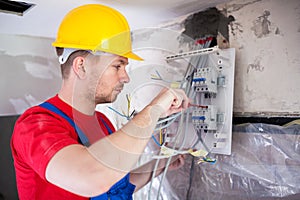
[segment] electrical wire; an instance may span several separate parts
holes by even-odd
[[[164,129],[170,126],[177,118],[177,117],[181,115],[180,111],[179,113],[177,113],[173,115],[172,116],[162,120],[159,120],[157,123],[157,125],[159,125],[163,123],[167,122],[165,125],[161,126],[155,128],[154,131],[159,131],[160,129]]]
[[[192,183],[192,181],[194,174],[194,168],[195,158],[193,155],[192,159],[190,171],[189,178],[189,184],[186,196],[186,199],[189,200]],[[192,146],[192,150],[194,148],[199,141],[199,137],[197,133],[198,138],[197,142]],[[199,106],[199,102],[197,102],[198,104]]]
[[[203,143],[204,147],[208,150],[207,146],[206,145],[203,141],[202,141],[201,136],[199,140]],[[191,169],[190,173],[193,174],[194,167],[193,169],[193,167],[194,163],[193,163],[191,167]],[[190,180],[189,189],[190,191],[191,184],[191,180],[192,176],[190,176]],[[162,178],[163,180],[163,178],[166,174],[166,171],[165,171]],[[189,192],[188,190],[187,196],[188,198]],[[193,160],[194,162],[194,157],[193,156]],[[169,162],[166,164],[168,165],[169,163]],[[169,160],[167,160],[170,161],[170,157]],[[209,43],[208,46],[210,43],[209,41]],[[206,59],[207,61],[207,56]],[[204,46],[206,46],[205,44]]]
[[[162,129],[160,129],[159,134],[160,142],[159,140],[160,146],[163,142],[162,137],[163,137],[162,134]]]
[[[148,200],[152,200],[151,197],[151,192],[153,181],[155,177],[156,172],[158,167],[159,162],[162,157],[158,157],[158,159],[156,161],[153,171],[152,177],[150,183],[150,185],[148,191]],[[163,176],[162,176],[159,184],[159,188],[157,194],[157,198],[158,200],[159,196],[163,180],[166,175],[167,169],[170,164],[172,156],[170,156],[169,158],[168,156],[167,164],[166,162],[165,168],[163,172]],[[175,143],[173,147],[173,149],[174,149],[176,145],[176,141],[178,137],[179,133],[177,133],[181,131],[181,125],[184,123],[179,123],[179,128],[178,126],[177,132],[175,138]],[[181,116],[180,119],[181,121],[183,118],[183,114],[182,116],[183,111],[177,116]],[[160,156],[162,151],[162,149],[159,153]]]
[[[157,140],[153,134],[152,136],[151,136],[155,143],[160,147],[161,145],[161,143],[157,141]]]
[[[172,158],[172,156],[170,156],[167,161],[165,168],[165,169],[161,178],[158,191],[157,194],[157,200],[159,199],[159,196],[162,185],[162,183],[166,175],[168,166],[169,166]],[[177,132],[175,137],[175,141],[173,146],[173,150],[176,146],[176,144],[178,141],[177,142],[178,137],[180,134],[181,127],[183,123],[183,119],[184,117],[185,116],[181,115],[179,126],[177,130]],[[185,91],[187,95],[189,95],[190,89],[191,84],[189,84]],[[193,66],[189,64],[188,69]],[[150,192],[148,198],[150,200]],[[160,160],[157,160],[157,164],[159,161]],[[192,79],[189,81],[192,82]],[[193,56],[192,59],[194,58]],[[158,169],[153,169],[156,170]],[[152,178],[152,180],[151,183],[153,180]],[[155,171],[154,172],[155,174]]]
[[[172,156],[170,156],[167,161],[165,168],[165,169],[161,178],[159,187],[157,195],[157,200],[158,200],[159,196],[158,196],[160,192],[162,185],[162,183],[166,175],[167,171],[168,168],[172,159]],[[184,115],[181,115],[181,116],[178,129],[176,130],[178,130],[175,137],[175,141],[173,147],[174,150],[178,142],[178,138],[181,132],[184,118]],[[190,83],[189,87],[186,88],[186,92],[189,91],[190,91],[190,87],[191,85]],[[185,125],[186,125],[186,129],[187,131],[188,121],[187,119]],[[180,149],[184,146],[182,145],[180,145],[182,146],[178,149]],[[188,118],[188,115],[186,115],[186,118]],[[185,133],[184,136],[185,137],[186,137]]]
[[[165,166],[165,171],[164,169],[163,174],[160,181],[159,188],[157,194],[157,198],[155,199],[159,200],[159,195],[162,187],[162,183],[166,175],[167,171],[168,168],[171,162],[172,158],[172,156],[170,156],[167,161],[166,165]],[[179,124],[177,132],[175,137],[175,141],[173,147],[173,149],[175,149],[178,142],[178,138],[182,130],[182,126],[184,118],[184,115],[181,115]]]
[[[190,169],[189,178],[189,184],[186,196],[186,200],[189,200],[190,192],[192,184],[192,180],[194,175],[194,166],[195,158],[193,155]]]
[[[122,117],[127,118],[125,119],[129,120],[128,116],[126,116],[126,115],[121,113],[115,109],[109,106],[108,107],[108,108],[116,113]]]
[[[157,194],[157,200],[159,199],[159,196],[162,185],[162,183],[166,175],[168,166],[169,166],[172,158],[172,156],[171,155],[168,159],[160,181],[159,188]],[[176,135],[174,139],[175,141],[173,146],[173,150],[175,150],[176,147],[178,142],[178,136],[182,134],[179,133],[182,133],[182,128],[184,117],[184,115],[181,115],[179,126],[177,130],[177,131]],[[155,175],[158,165],[160,159],[157,159],[155,166],[153,170],[153,174],[148,192],[148,198],[149,200],[151,199],[150,197],[153,179],[155,178]],[[187,85],[190,87],[187,87],[185,92],[189,95],[191,90],[190,89],[192,85],[192,79],[188,80],[187,79],[193,76],[193,72],[187,76],[185,76],[186,80],[191,82]],[[185,123],[185,133],[187,132],[187,128],[189,116],[189,115],[187,112]],[[186,73],[186,75],[187,75],[189,70],[190,72],[192,68],[195,68],[189,63],[188,69]],[[178,149],[181,149],[185,143],[186,135],[187,134],[184,134],[184,138],[181,147]],[[169,120],[169,125],[164,128],[166,128],[177,119],[175,118],[171,120],[171,123]],[[198,105],[193,104],[190,106],[197,106],[201,107],[202,106],[198,104]],[[200,136],[200,140],[198,137],[198,141],[202,141],[203,144],[202,138]],[[204,45],[202,46],[207,46],[207,43]],[[206,60],[205,63],[207,61],[207,57],[206,56]],[[206,145],[204,144],[206,147],[206,149],[208,149]],[[210,40],[209,42],[208,46],[210,44]],[[181,86],[182,88],[183,84],[183,82]],[[199,58],[198,62],[199,64],[199,60],[200,60]],[[159,73],[158,76],[160,77]],[[160,153],[161,155],[161,150]]]

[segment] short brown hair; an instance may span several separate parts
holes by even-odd
[[[69,76],[71,67],[73,63],[73,60],[78,56],[82,56],[86,57],[85,56],[90,53],[89,52],[85,50],[80,50],[73,52],[68,58],[66,62],[63,64],[61,64],[61,69],[62,77],[63,79],[67,79]],[[61,56],[63,54],[64,48],[58,47],[56,47],[56,52],[57,56]]]

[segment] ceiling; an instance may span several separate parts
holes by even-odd
[[[136,29],[150,27],[155,27],[159,24],[165,23],[175,18],[181,17],[216,5],[227,1],[229,0],[212,0],[208,1],[204,0],[150,0],[81,0],[51,0],[47,1],[43,0],[22,0],[25,2],[37,4],[31,8],[22,16],[14,15],[15,14],[0,13],[0,33],[9,34],[38,36],[43,37],[55,37],[57,28],[64,15],[70,10],[80,5],[91,3],[97,3],[110,6],[118,10],[125,15],[132,29]]]

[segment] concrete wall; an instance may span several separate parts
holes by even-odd
[[[236,0],[217,7],[227,13],[227,16],[232,15],[235,19],[230,25],[230,46],[236,48],[236,67],[235,90],[234,112],[239,113],[243,115],[248,114],[253,115],[262,113],[268,115],[283,115],[287,114],[291,115],[300,113],[300,50],[299,46],[300,42],[300,0],[256,0],[246,1]]]

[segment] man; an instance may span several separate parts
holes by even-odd
[[[182,90],[176,90],[165,89],[147,106],[120,130],[115,131],[112,125],[104,115],[95,111],[96,104],[114,102],[124,85],[130,81],[125,69],[129,58],[141,60],[139,56],[132,53],[131,46],[130,31],[126,20],[120,13],[113,9],[102,5],[92,4],[78,7],[67,14],[60,25],[56,40],[53,44],[56,48],[61,66],[63,80],[61,89],[55,97],[51,98],[41,105],[30,108],[21,116],[16,123],[11,143],[16,173],[18,191],[20,200],[47,199],[73,199],[112,199],[131,199],[133,192],[147,183],[152,175],[149,171],[142,173],[131,173],[140,155],[143,151],[159,118],[187,109],[188,99]],[[151,169],[150,165],[141,166],[143,171]],[[182,161],[173,165],[179,165]]]

